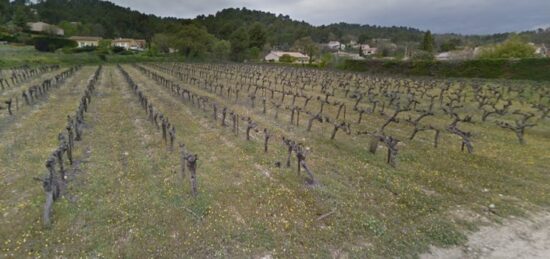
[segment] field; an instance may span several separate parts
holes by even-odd
[[[17,69],[18,79],[10,82],[13,71],[3,70],[1,76],[6,79],[0,91],[0,257],[125,257],[130,258],[157,257],[267,257],[318,258],[417,257],[431,246],[448,247],[467,243],[467,234],[482,226],[547,210],[550,205],[550,90],[548,82],[468,79],[443,79],[378,76],[355,73],[249,64],[143,63],[81,67],[49,66]],[[47,85],[42,83],[58,76]]]

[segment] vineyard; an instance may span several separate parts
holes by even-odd
[[[104,66],[24,66],[0,71],[0,257],[213,257],[405,257],[426,252],[430,245],[445,247],[466,243],[466,233],[486,224],[550,207],[550,87],[549,82],[378,76],[368,74],[267,65],[235,64],[140,63]]]

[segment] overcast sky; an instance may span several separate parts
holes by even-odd
[[[437,33],[452,32],[466,34],[483,34],[516,31],[530,30],[542,27],[550,27],[550,0],[199,0],[110,0],[117,4],[147,13],[151,13],[161,16],[168,16],[182,18],[193,18],[201,14],[213,14],[222,9],[232,7],[244,7],[251,9],[266,11],[273,13],[289,15],[292,19],[305,21],[315,25],[343,22],[376,25],[392,25],[416,27],[424,30],[429,29]]]

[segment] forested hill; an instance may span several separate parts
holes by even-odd
[[[386,27],[340,23],[326,26],[312,26],[306,22],[293,20],[289,16],[277,15],[271,13],[240,8],[225,9],[213,15],[206,16],[202,15],[194,19],[163,18],[153,15],[149,15],[118,6],[110,2],[95,0],[45,0],[32,7],[37,10],[39,19],[49,23],[58,24],[73,22],[81,22],[80,27],[72,29],[66,24],[69,34],[74,33],[87,34],[91,36],[116,37],[139,37],[150,38],[156,33],[171,32],[181,25],[192,23],[205,26],[210,33],[221,39],[228,39],[229,35],[241,27],[246,27],[256,22],[261,23],[266,28],[268,43],[275,45],[291,45],[295,40],[305,36],[311,36],[316,42],[325,42],[331,40],[339,40],[346,41],[351,38],[357,40],[369,38],[386,38],[391,39],[395,42],[408,41],[419,41],[422,37],[423,32],[417,29],[404,27]]]
[[[54,24],[60,24],[66,29],[68,34],[85,34],[88,36],[100,36],[108,38],[117,37],[129,37],[150,38],[157,31],[162,31],[168,29],[170,25],[174,25],[182,21],[174,18],[161,18],[154,15],[148,15],[126,8],[119,6],[107,1],[91,0],[46,0],[40,2],[33,6],[37,11],[39,20]],[[70,28],[69,22],[75,22],[80,23],[74,28]]]
[[[277,15],[270,13],[243,8],[241,9],[230,8],[222,10],[214,15],[204,16],[198,16],[195,21],[207,27],[208,31],[212,34],[221,39],[227,39],[229,35],[240,27],[259,22],[267,28],[267,36],[269,44],[281,46],[282,45],[291,44],[296,40],[303,37],[310,36],[315,42],[327,42],[331,40],[337,40],[347,42],[351,40],[366,41],[373,38],[383,38],[390,39],[395,42],[410,41],[420,41],[424,33],[418,29],[403,27],[385,27],[342,23],[325,26],[313,26],[303,21],[292,20],[289,16],[283,15]]]

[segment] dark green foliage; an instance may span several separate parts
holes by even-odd
[[[96,48],[98,47],[92,46],[84,46],[86,47],[76,48],[75,48],[71,50],[74,54],[75,53],[92,52],[98,49]]]
[[[112,52],[115,53],[120,53],[125,51],[125,49],[123,47],[115,46],[113,47],[112,48]]]
[[[118,6],[110,2],[94,0],[80,0],[76,1],[64,0],[47,0],[37,4],[34,6],[38,12],[41,20],[53,24],[59,24],[65,21],[77,21],[81,23],[72,33],[93,36],[101,36],[106,38],[123,37],[145,38],[150,40],[155,30],[160,29],[170,21],[174,21],[177,19],[169,18],[162,19],[153,15],[147,15]]]
[[[233,60],[238,61],[242,61],[246,59],[246,51],[249,47],[249,36],[248,32],[243,28],[245,27],[241,27],[231,34],[230,39],[232,53],[231,54]]]
[[[0,41],[15,42],[17,41],[17,37],[13,35],[8,34],[0,33]]]
[[[7,22],[10,17],[10,1],[8,0],[0,0],[0,23],[3,23]]]
[[[262,49],[267,41],[267,37],[265,28],[261,23],[257,22],[255,23],[254,23],[249,31],[249,36],[250,44],[249,42],[250,47],[256,47],[260,49]]]
[[[205,28],[193,24],[182,26],[182,28],[174,35],[176,36],[174,40],[175,46],[185,57],[198,58],[204,57],[210,50],[215,39],[212,35],[207,32]]]
[[[455,62],[427,61],[408,62],[394,61],[378,61],[372,60],[366,61],[346,60],[342,68],[347,70],[376,73],[381,74],[390,74],[412,76],[427,76],[444,77],[490,78],[513,79],[538,80],[546,80],[550,81],[550,59],[526,59],[516,60],[494,59],[489,59],[485,60],[475,60]]]
[[[27,25],[27,21],[28,23],[30,20],[30,18],[27,12],[26,11],[26,7],[24,6],[16,6],[15,9],[15,13],[14,11],[12,22],[13,20],[14,25],[26,29]]]
[[[427,52],[433,52],[434,44],[434,39],[431,33],[431,31],[427,31],[424,35],[423,41],[422,44],[422,50],[426,51]]]
[[[452,38],[444,41],[440,46],[441,53],[442,52],[446,52],[455,50],[460,46],[463,44],[461,39],[459,38]]]
[[[44,36],[42,37],[38,37],[34,38],[34,45],[36,50],[44,52],[53,52],[58,49],[63,48],[73,48],[77,46],[77,44],[75,41],[63,38],[52,37],[48,37]]]

